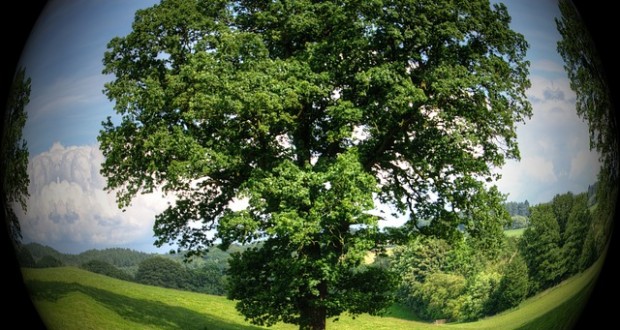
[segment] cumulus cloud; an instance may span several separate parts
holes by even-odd
[[[542,103],[545,101],[552,101],[547,103],[540,109],[549,110],[547,109],[565,105],[571,105],[574,109],[575,93],[571,88],[568,79],[564,78],[559,79],[555,79],[539,75],[530,76],[531,86],[527,93],[528,99],[533,103]]]
[[[558,89],[553,89],[549,88],[544,90],[543,95],[545,100],[554,100],[563,101],[565,98],[564,92]]]
[[[49,150],[33,157],[30,161],[28,170],[31,182],[29,188],[30,196],[26,215],[22,213],[20,219],[25,240],[47,244],[69,252],[78,252],[87,248],[118,246],[131,246],[135,243],[152,242],[154,217],[166,207],[167,203],[172,201],[172,197],[163,197],[161,193],[142,195],[135,198],[131,206],[124,212],[118,209],[114,194],[104,191],[105,180],[99,172],[104,158],[97,146],[80,146],[66,147],[56,142]]]

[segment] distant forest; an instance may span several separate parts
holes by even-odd
[[[527,199],[522,202],[517,202],[513,201],[504,203],[504,207],[508,212],[512,219],[511,225],[507,226],[506,229],[514,229],[525,228],[529,225],[530,209],[530,204]],[[596,201],[596,192],[598,185],[597,183],[593,183],[595,184],[589,185],[586,193],[587,199],[587,203],[588,207],[592,207]]]

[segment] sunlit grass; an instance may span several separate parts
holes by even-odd
[[[512,229],[504,230],[504,234],[509,237],[521,237],[526,229],[527,228],[520,228],[516,229]]]

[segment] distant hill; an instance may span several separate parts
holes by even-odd
[[[29,243],[22,246],[30,252],[35,261],[41,260],[44,256],[51,256],[61,261],[64,265],[75,266],[79,266],[84,263],[94,260],[104,261],[120,268],[127,268],[136,266],[144,260],[155,255],[147,253],[124,248],[111,248],[100,250],[95,249],[86,251],[79,254],[68,254],[62,253],[49,246],[42,245],[38,243]]]
[[[99,260],[107,262],[118,267],[129,267],[134,266],[146,259],[153,256],[154,254],[145,253],[125,248],[107,248],[109,249],[99,250],[94,249],[86,251],[76,255],[76,259],[83,262],[91,260]]]
[[[202,256],[191,258],[190,262],[184,263],[185,253],[171,254],[163,254],[147,253],[124,248],[109,248],[101,250],[93,249],[77,254],[68,254],[62,253],[50,247],[35,243],[30,243],[23,246],[23,251],[29,252],[32,258],[23,257],[21,263],[24,268],[50,268],[62,266],[69,266],[78,267],[96,273],[119,279],[164,287],[172,287],[184,290],[220,295],[225,294],[225,278],[231,253],[243,251],[248,248],[237,245],[232,245],[228,251],[223,251],[217,248],[212,248]],[[162,258],[166,259],[163,265],[168,265],[172,262],[172,268],[153,269],[148,267],[155,262],[161,263]],[[147,281],[144,274],[148,274]],[[170,272],[175,272],[172,276]]]
[[[109,248],[100,250],[96,249],[88,250],[78,254],[68,254],[60,252],[51,247],[37,243],[29,243],[22,246],[29,251],[35,261],[39,261],[46,256],[51,256],[61,261],[63,265],[70,266],[79,266],[87,262],[94,260],[104,261],[119,268],[133,273],[139,264],[146,259],[156,256],[160,256],[173,259],[176,261],[181,262],[184,256],[184,253],[176,254],[167,254],[147,253],[125,248]],[[217,248],[212,248],[200,258],[194,258],[188,266],[193,267],[198,267],[206,262],[226,264],[229,258],[231,253],[240,252],[247,248],[237,245],[231,245],[227,251],[223,251]]]
[[[38,243],[29,243],[24,245],[23,244],[23,248],[27,249],[31,254],[33,258],[37,261],[46,256],[51,256],[63,261],[64,254],[48,246],[45,246]]]

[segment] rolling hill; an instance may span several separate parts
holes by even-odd
[[[235,309],[235,302],[222,297],[137,284],[118,280],[72,267],[41,269],[23,269],[24,278],[33,295],[34,303],[50,329],[197,329],[261,329],[265,328],[248,324]],[[354,319],[349,316],[343,316],[337,321],[328,323],[328,329],[373,329],[435,329],[439,328],[454,329],[561,329],[568,328],[577,317],[582,304],[587,298],[602,264],[602,259],[586,271],[567,280],[555,287],[530,298],[514,309],[471,323],[436,325],[418,321],[415,316],[396,305],[383,316],[360,315]],[[277,324],[270,329],[296,329],[293,325]]]

